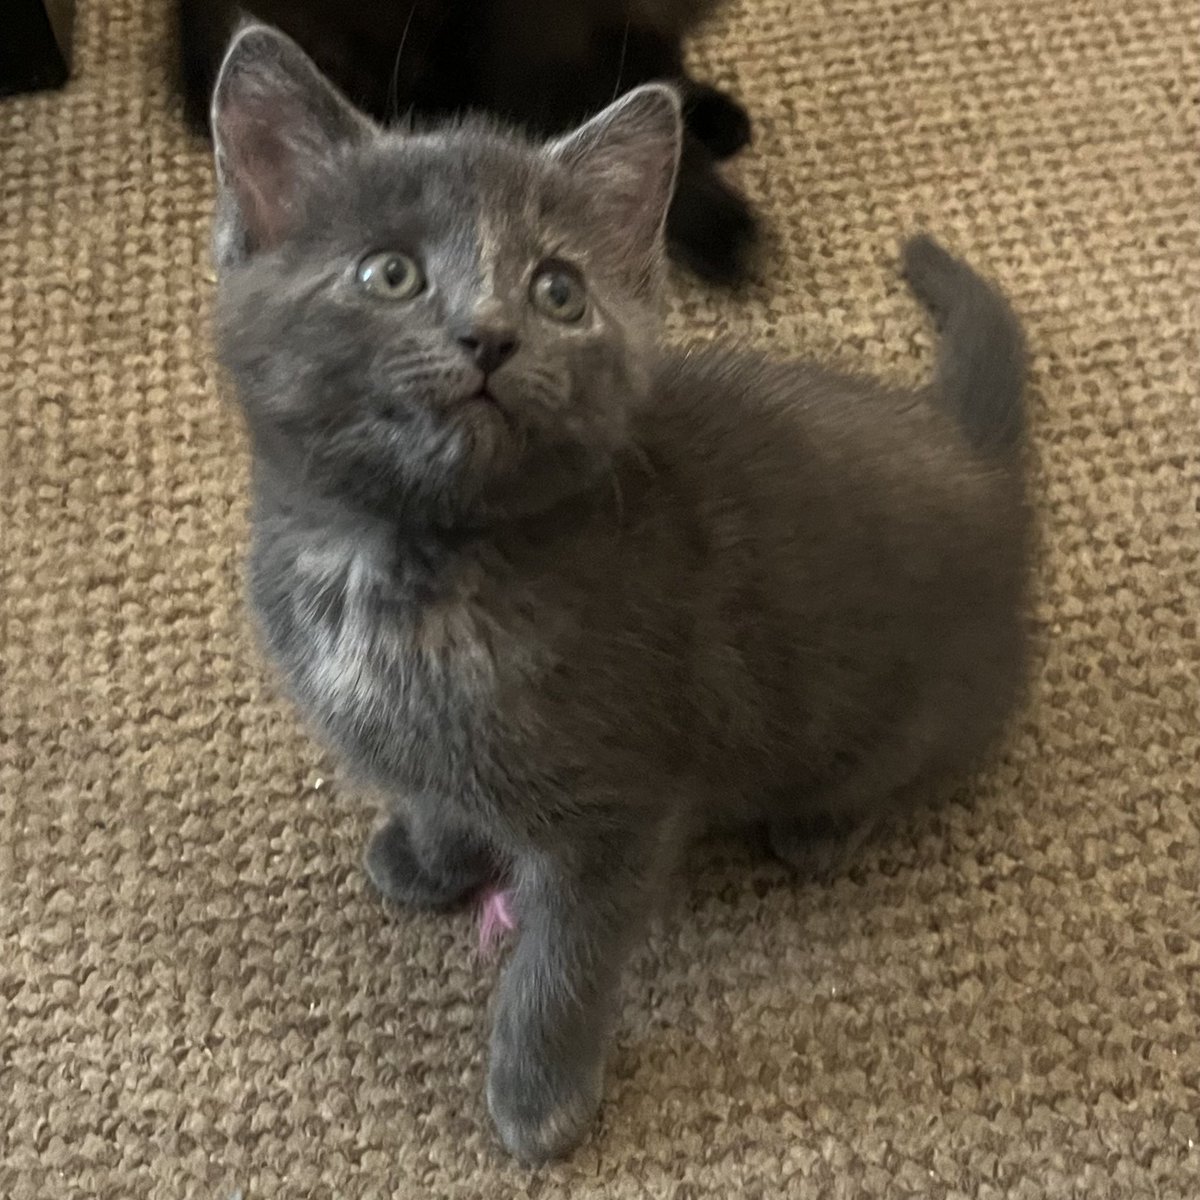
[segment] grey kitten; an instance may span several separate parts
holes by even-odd
[[[222,67],[212,109],[220,184],[218,350],[239,391],[253,448],[254,498],[250,590],[267,645],[308,717],[391,802],[391,816],[367,848],[369,873],[384,894],[416,905],[449,906],[499,878],[509,882],[521,930],[498,993],[486,1094],[504,1144],[530,1162],[566,1153],[586,1132],[596,1111],[622,967],[685,840],[718,820],[764,824],[783,853],[805,823],[867,816],[908,785],[971,762],[996,735],[1022,687],[1027,526],[1021,465],[1023,348],[1018,324],[999,294],[927,238],[909,243],[904,262],[913,289],[943,325],[937,383],[914,394],[822,368],[723,350],[672,352],[658,342],[664,223],[680,147],[678,100],[663,86],[638,88],[572,134],[540,147],[474,122],[418,134],[384,133],[350,107],[286,38],[258,25],[239,35]]]

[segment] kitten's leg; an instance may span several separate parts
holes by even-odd
[[[415,907],[439,909],[451,906],[465,899],[493,878],[495,870],[493,860],[484,843],[458,824],[448,821],[429,806],[409,803],[403,812],[395,810],[369,839],[364,858],[365,870],[377,889],[388,899]]]
[[[592,1123],[600,1102],[606,1049],[616,1010],[619,976],[633,941],[642,930],[654,898],[651,882],[657,876],[646,846],[657,839],[641,837],[592,848],[575,868],[544,862],[521,865],[517,898],[520,938],[501,984],[493,1033],[487,1092],[490,1110],[504,1144],[517,1158],[533,1164],[563,1155],[581,1140]]]

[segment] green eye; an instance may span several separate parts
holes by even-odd
[[[586,310],[586,290],[582,279],[574,268],[562,263],[552,262],[543,265],[535,272],[530,287],[530,297],[534,306],[547,316],[559,322],[572,323],[581,319]]]
[[[421,292],[426,284],[419,264],[409,255],[394,251],[385,251],[369,255],[360,262],[357,271],[357,282],[367,291],[383,299],[399,301],[411,299]]]

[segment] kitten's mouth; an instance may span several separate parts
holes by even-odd
[[[511,432],[515,431],[516,426],[511,412],[488,386],[486,382],[481,382],[475,389],[462,395],[457,407],[463,418],[472,423],[481,422],[490,427],[495,424],[497,417],[503,426]]]
[[[477,381],[473,387],[469,386],[458,393],[457,398],[453,403],[453,407],[460,417],[468,422],[483,421],[489,424],[498,416],[506,426],[512,427],[512,417],[506,405],[489,385],[487,377],[481,372],[476,375]]]
[[[464,386],[460,390],[456,388],[452,396],[452,403],[469,407],[478,404],[497,405],[498,401],[488,385],[488,375],[482,371],[475,371],[461,382]]]
[[[462,396],[459,402],[469,408],[479,406],[488,407],[499,413],[504,414],[504,406],[490,388],[485,383],[481,383],[478,387]]]

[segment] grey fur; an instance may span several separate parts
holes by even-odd
[[[909,785],[971,762],[996,736],[1022,688],[1027,525],[1019,455],[1011,452],[1019,415],[1021,337],[1016,321],[997,294],[928,239],[910,244],[906,265],[915,291],[942,314],[941,387],[913,394],[822,368],[714,348],[678,353],[658,345],[656,277],[679,134],[678,103],[663,87],[635,90],[573,138],[542,149],[476,123],[417,135],[368,133],[289,42],[254,28],[229,51],[213,114],[222,185],[218,349],[239,393],[253,444],[255,497],[249,587],[266,642],[304,712],[356,769],[391,798],[391,815],[368,849],[368,871],[386,895],[436,907],[464,897],[497,875],[511,881],[521,933],[497,996],[487,1100],[511,1152],[533,1162],[567,1152],[586,1132],[597,1106],[622,965],[687,838],[718,820],[768,824],[781,851],[803,823],[868,816]],[[578,324],[556,324],[529,305],[529,274],[547,256],[573,262],[588,284],[589,310]],[[393,247],[420,259],[430,286],[413,300],[392,304],[357,288],[354,269],[364,255]],[[471,399],[483,380],[457,339],[478,326],[518,342],[517,352],[485,380],[492,398]]]
[[[1003,297],[980,280],[966,265],[946,254],[932,239],[923,236],[912,239],[905,248],[904,271],[914,292],[932,313],[943,337],[935,390],[940,401],[961,424],[970,442],[979,452],[1014,452],[1022,446],[1025,416],[1020,401],[1026,369],[1025,341]],[[994,337],[998,327],[1010,331],[1005,338]]]

